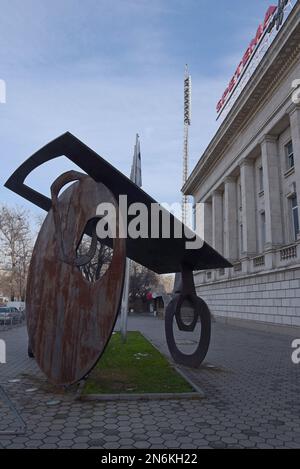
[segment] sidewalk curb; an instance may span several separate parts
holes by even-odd
[[[203,395],[196,392],[189,393],[156,393],[134,394],[100,394],[80,395],[77,399],[81,401],[135,401],[170,400],[187,400],[185,399],[194,400],[198,400],[203,399]]]

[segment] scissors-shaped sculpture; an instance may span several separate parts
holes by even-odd
[[[6,187],[48,212],[35,243],[27,281],[26,307],[29,341],[38,364],[51,382],[60,385],[68,385],[78,382],[87,375],[99,360],[112,334],[119,310],[123,286],[126,256],[159,274],[182,272],[182,286],[167,308],[165,322],[166,338],[172,356],[177,363],[195,367],[199,366],[206,356],[210,340],[210,312],[204,301],[197,297],[192,272],[198,270],[231,267],[230,263],[183,225],[169,212],[171,227],[169,239],[163,236],[163,227],[159,226],[157,235],[151,238],[151,206],[157,203],[141,189],[73,135],[67,132],[39,150],[20,166],[6,183]],[[82,275],[81,269],[90,262],[95,253],[98,237],[96,227],[98,220],[97,207],[104,202],[116,207],[117,219],[117,229],[114,238],[100,241],[114,249],[109,267],[104,274],[90,281]],[[39,166],[63,155],[85,172],[70,171],[59,176],[51,187],[51,199],[36,191],[24,183],[28,175]],[[118,210],[119,195],[126,195],[128,205],[139,202],[149,209],[149,236],[136,239],[121,236],[121,227],[126,229],[130,219],[123,219]],[[174,317],[179,329],[183,331],[194,331],[197,321],[201,320],[201,335],[197,349],[192,355],[186,355],[178,349],[173,330]],[[78,248],[85,233],[91,238],[89,252],[79,253]],[[192,319],[187,322],[182,315],[182,306],[187,300],[193,309]],[[186,249],[186,243],[192,239],[199,244],[197,249]],[[178,237],[173,233],[178,233],[178,227],[183,236]],[[68,184],[62,193],[63,187]]]

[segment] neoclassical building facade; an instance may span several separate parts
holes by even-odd
[[[300,82],[300,1],[295,6],[221,125],[218,131],[197,164],[183,189],[184,194],[194,196],[197,219],[197,230],[204,239],[232,262],[234,268],[226,270],[199,272],[194,275],[198,292],[207,302],[213,314],[218,316],[294,326],[300,326],[300,166],[300,95],[298,86]]]

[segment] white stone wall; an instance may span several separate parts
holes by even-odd
[[[198,296],[202,297],[207,303],[213,315],[219,317],[242,319],[277,324],[292,326],[300,326],[300,265],[297,267],[282,271],[260,273],[255,275],[246,276],[228,280],[199,285],[201,278],[201,274],[195,275],[195,282]]]

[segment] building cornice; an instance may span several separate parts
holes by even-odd
[[[238,133],[246,124],[258,111],[278,86],[288,72],[300,57],[300,2],[298,2],[290,16],[278,34],[273,43],[250,80],[244,89],[207,148],[195,167],[182,190],[184,194],[189,195],[194,194],[202,181],[212,170],[235,140]]]

